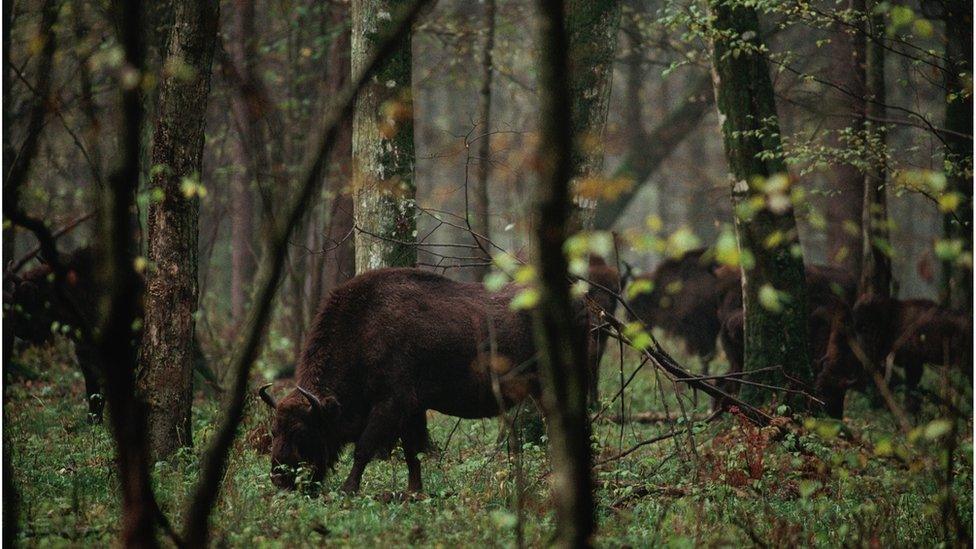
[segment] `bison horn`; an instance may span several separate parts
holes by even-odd
[[[323,407],[320,401],[317,397],[307,390],[300,386],[295,387],[309,402],[313,410],[317,412],[323,412]]]
[[[275,409],[277,404],[274,398],[269,394],[267,390],[273,383],[269,383],[259,388],[258,394],[262,400],[269,406],[273,409]]]

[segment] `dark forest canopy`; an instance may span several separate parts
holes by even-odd
[[[195,1],[9,0],[3,4],[3,211],[4,541],[13,544],[239,545],[332,543],[375,544],[655,545],[660,544],[972,544],[973,5],[971,0],[389,0]]]

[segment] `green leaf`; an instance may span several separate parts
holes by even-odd
[[[761,306],[765,309],[771,312],[776,313],[782,312],[783,308],[779,291],[769,284],[765,284],[760,288],[758,296]]]
[[[939,438],[950,432],[952,428],[952,424],[949,420],[942,418],[931,421],[927,424],[922,435],[926,438],[931,440]]]
[[[493,271],[486,276],[485,277],[483,283],[488,291],[497,292],[508,283],[509,279],[505,273],[498,271]]]
[[[530,309],[536,306],[540,299],[540,294],[538,290],[534,288],[525,288],[516,295],[509,304],[509,308],[513,310],[523,310]]]
[[[628,287],[626,291],[626,296],[628,300],[632,300],[639,295],[653,292],[654,284],[652,280],[645,278],[640,278],[634,280]]]
[[[798,486],[800,495],[803,499],[807,499],[812,495],[820,488],[821,484],[819,481],[808,479],[804,479],[800,481]]]

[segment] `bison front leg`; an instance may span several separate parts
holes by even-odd
[[[384,403],[373,407],[369,415],[364,429],[355,445],[353,466],[348,476],[340,489],[349,494],[356,494],[360,489],[361,479],[367,465],[381,449],[390,449],[399,435],[403,408],[398,406],[394,403]]]
[[[105,400],[101,392],[101,387],[99,375],[99,365],[96,350],[84,344],[76,344],[75,349],[76,358],[83,375],[88,409],[88,420],[90,424],[101,424]]]
[[[422,482],[421,465],[417,455],[427,451],[429,446],[429,437],[426,422],[426,415],[422,412],[416,412],[408,419],[402,439],[405,458],[408,469],[408,478],[407,493],[417,493],[422,492]]]

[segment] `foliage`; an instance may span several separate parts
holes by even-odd
[[[610,400],[620,386],[613,352],[603,365],[603,414],[594,427],[594,445],[597,467],[598,543],[612,546],[779,545],[935,545],[943,538],[940,502],[947,424],[930,408],[916,435],[897,435],[894,421],[859,394],[849,400],[850,416],[845,422],[775,420],[786,430],[759,430],[739,418],[724,419],[711,425],[677,422],[674,427],[679,435],[618,459],[613,458],[637,442],[670,431],[665,424],[630,423],[622,426],[608,420],[620,404]],[[431,413],[431,435],[440,451],[424,458],[426,496],[404,502],[406,469],[398,450],[388,461],[375,462],[367,469],[361,497],[339,494],[338,486],[351,461],[348,452],[321,489],[279,493],[270,483],[268,457],[257,453],[252,444],[270,426],[267,411],[259,402],[250,406],[243,432],[231,456],[223,493],[214,517],[214,540],[217,545],[282,547],[333,544],[357,546],[426,545],[514,545],[518,515],[513,498],[519,481],[513,464],[496,442],[500,421],[461,421]],[[105,428],[85,423],[81,381],[63,344],[26,352],[17,358],[39,374],[39,379],[11,384],[5,411],[5,425],[22,500],[21,537],[27,545],[107,545],[118,531],[117,483],[111,439]],[[193,418],[196,449],[184,450],[153,470],[162,509],[174,521],[179,518],[199,470],[199,453],[215,430],[216,403],[198,396]],[[548,462],[544,448],[528,444],[523,454],[525,495],[522,525],[528,545],[545,546],[554,525],[548,500]],[[704,399],[674,391],[670,383],[642,370],[628,387],[624,403],[627,414],[656,410],[677,413],[679,402],[692,414],[708,407]],[[972,425],[966,425],[954,461],[953,489],[963,530],[972,528]],[[626,360],[622,372],[628,377],[637,365]]]

